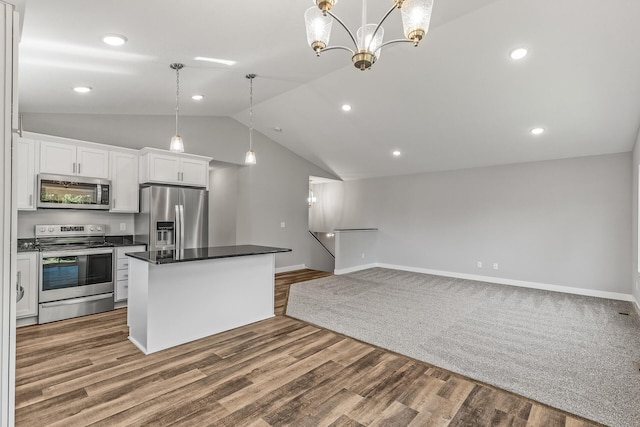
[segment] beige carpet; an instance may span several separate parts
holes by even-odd
[[[290,292],[287,310],[288,315],[508,390],[572,413],[615,427],[640,426],[640,321],[631,303],[422,274],[376,268],[340,276],[333,276],[293,285]]]

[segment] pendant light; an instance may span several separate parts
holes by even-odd
[[[171,139],[170,147],[170,151],[175,152],[184,152],[184,145],[182,137],[178,134],[178,125],[179,103],[179,71],[185,66],[180,63],[170,63],[170,68],[176,70],[176,98],[175,121],[175,135]]]
[[[248,74],[245,76],[250,82],[250,105],[249,114],[250,118],[249,137],[249,151],[247,151],[245,158],[245,165],[256,165],[256,155],[252,148],[253,121],[253,116],[252,112],[253,104],[253,80],[256,76],[256,74]]]

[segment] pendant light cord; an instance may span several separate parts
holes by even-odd
[[[178,124],[179,104],[179,73],[180,67],[176,67],[176,119],[175,124],[176,130],[175,134],[178,135]]]
[[[250,117],[250,151],[252,151],[252,143],[253,123],[253,115],[252,111],[253,107],[253,78],[255,77],[250,77],[250,109],[249,113]]]

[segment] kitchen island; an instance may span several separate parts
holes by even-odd
[[[281,248],[251,245],[232,246],[186,249],[179,251],[158,251],[130,253],[128,313],[129,339],[145,354],[152,353],[274,316],[274,292],[275,254],[292,250]]]

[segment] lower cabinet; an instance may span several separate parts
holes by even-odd
[[[140,252],[144,252],[147,248],[143,245],[136,246],[118,247],[116,249],[115,289],[115,302],[126,301],[128,298],[128,275],[129,257],[126,256],[127,253]]]
[[[17,268],[16,283],[19,301],[16,304],[16,319],[38,316],[38,283],[37,252],[24,252],[17,254],[16,259]]]

